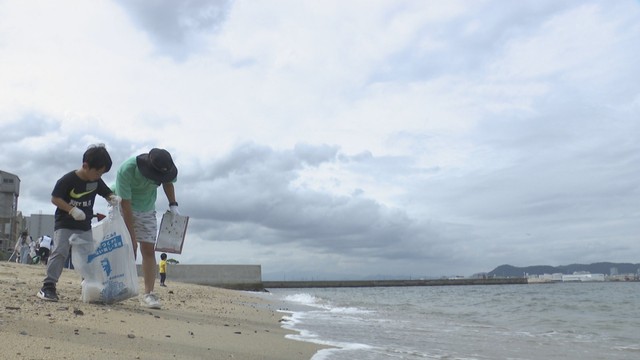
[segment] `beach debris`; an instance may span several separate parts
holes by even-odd
[[[75,314],[73,315],[80,316],[84,315],[84,312],[81,310],[76,308],[75,307],[73,313]]]
[[[27,335],[29,334],[25,331],[23,330],[18,334],[23,335]]]
[[[9,306],[4,307],[8,310],[20,310],[21,308],[19,307]]]
[[[235,334],[242,334],[241,331],[237,331],[235,332],[233,333]]]
[[[134,339],[136,336],[133,334],[128,334],[127,337],[131,339]]]

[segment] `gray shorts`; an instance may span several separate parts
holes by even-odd
[[[155,245],[157,234],[157,226],[156,211],[144,212],[139,212],[133,211],[134,225],[134,229],[137,242],[154,243]]]

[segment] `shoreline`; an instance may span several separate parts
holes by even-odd
[[[0,331],[5,347],[0,351],[4,357],[19,359],[192,359],[292,360],[311,359],[314,354],[325,347],[317,344],[286,338],[297,332],[281,327],[282,314],[277,312],[274,304],[259,296],[239,291],[185,283],[172,282],[169,274],[166,287],[156,286],[155,290],[162,302],[162,310],[147,309],[141,306],[137,297],[110,305],[90,304],[81,302],[81,277],[73,270],[65,269],[58,284],[59,302],[45,302],[36,296],[45,275],[45,267],[41,265],[23,265],[4,261],[0,263],[0,295],[2,302],[0,309]]]

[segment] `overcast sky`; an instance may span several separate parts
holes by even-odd
[[[640,1],[628,0],[431,1],[425,0],[337,1],[71,0],[57,1],[0,1],[0,169],[21,177],[19,209],[25,215],[55,212],[49,196],[57,178],[81,165],[81,155],[91,143],[106,143],[115,167],[103,177],[111,185],[120,162],[157,146],[170,151],[180,171],[176,189],[181,212],[191,217],[183,254],[172,256],[182,263],[261,264],[265,279],[316,279],[410,276],[472,275],[502,265],[559,265],[604,261],[640,263]],[[157,210],[165,211],[168,202],[160,191]],[[95,210],[106,211],[106,203],[99,200]]]

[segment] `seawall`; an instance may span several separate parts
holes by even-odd
[[[173,281],[213,286],[230,289],[241,290],[260,291],[264,289],[262,284],[261,269],[261,265],[220,265],[198,264],[167,264],[167,285]],[[137,265],[138,276],[142,276],[141,265]]]
[[[340,287],[396,287],[419,286],[490,285],[527,284],[527,278],[509,278],[475,279],[470,278],[458,279],[399,280],[354,280],[332,281],[262,281],[261,265],[221,265],[199,264],[167,264],[167,285],[173,281],[198,284],[238,290],[260,291],[270,288],[317,288]],[[141,265],[137,265],[138,276],[142,276]]]

